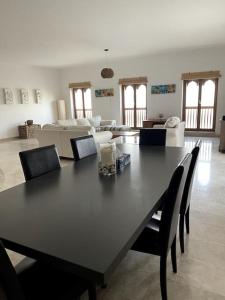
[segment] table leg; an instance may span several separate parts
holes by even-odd
[[[92,285],[94,284],[90,285],[89,289],[88,290],[89,300],[97,300],[97,296],[96,285]]]

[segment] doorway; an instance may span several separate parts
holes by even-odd
[[[208,79],[188,80],[184,80],[183,91],[183,119],[186,125],[185,126],[186,130],[191,131],[215,131],[216,109],[217,100],[218,82],[218,78],[214,79]]]

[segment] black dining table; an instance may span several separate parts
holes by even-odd
[[[70,165],[9,189],[0,193],[0,237],[6,248],[53,265],[58,268],[70,271],[79,276],[98,284],[103,284],[107,282],[110,275],[124,257],[135,241],[160,203],[160,198],[167,188],[173,171],[188,151],[178,147],[153,147],[128,144],[116,145],[121,151],[131,155],[131,163],[120,173],[114,176],[98,176],[98,156],[91,156]]]

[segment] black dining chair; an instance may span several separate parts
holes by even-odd
[[[201,140],[198,140],[195,145],[195,146],[192,150],[191,155],[192,153],[192,158],[189,169],[183,192],[182,197],[180,212],[179,227],[179,232],[180,248],[182,253],[184,253],[184,224],[186,224],[186,231],[188,235],[190,231],[190,207],[191,193],[194,175],[196,164],[198,157],[201,145]],[[161,198],[161,201],[163,204],[166,193],[166,191]],[[153,218],[159,219],[159,215],[154,215]],[[161,206],[158,210],[158,211],[163,210]]]
[[[48,146],[37,148],[30,150],[19,152],[19,155],[24,174],[26,181],[28,181],[32,179],[40,176],[52,171],[60,168],[60,162],[58,154],[55,145],[52,145]]]
[[[0,242],[0,290],[1,300],[38,300],[43,299],[66,300],[79,300],[81,295],[88,290],[89,300],[96,300],[96,291],[94,285],[89,284],[86,282],[70,273],[60,271],[38,262],[31,259],[26,258],[23,260],[14,268],[1,241]]]
[[[165,146],[166,142],[166,129],[161,129],[147,128],[143,128],[141,129],[140,130],[140,138],[139,143],[140,145],[155,146]]]
[[[96,145],[94,139],[92,135],[87,135],[89,136],[84,136],[76,138],[71,139],[71,145],[75,161],[78,161],[89,156],[97,154],[97,150]]]
[[[166,277],[167,271],[167,258],[169,250],[171,249],[171,255],[173,270],[174,273],[177,273],[176,250],[176,237],[179,214],[182,195],[184,185],[190,164],[191,160],[191,154],[187,154],[185,157],[175,170],[170,181],[167,191],[164,197],[164,202],[162,208],[162,212],[161,219],[159,220],[152,218],[148,224],[144,229],[134,244],[131,249],[137,251],[160,256],[160,276],[161,294],[163,300],[167,300],[167,281]]]
[[[192,154],[192,158],[189,169],[187,177],[184,188],[184,192],[183,192],[180,211],[179,230],[179,235],[181,252],[184,253],[184,223],[186,223],[186,231],[188,235],[190,231],[190,223],[189,219],[190,211],[190,207],[191,193],[196,164],[198,157],[201,145],[201,140],[198,140],[195,145],[191,153]]]

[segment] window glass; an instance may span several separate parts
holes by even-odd
[[[125,108],[134,108],[134,88],[131,86],[127,86],[126,88],[125,86],[124,99],[125,97],[124,101],[124,104]]]
[[[82,90],[81,89],[77,89],[75,92],[76,109],[83,109],[82,93]]]

